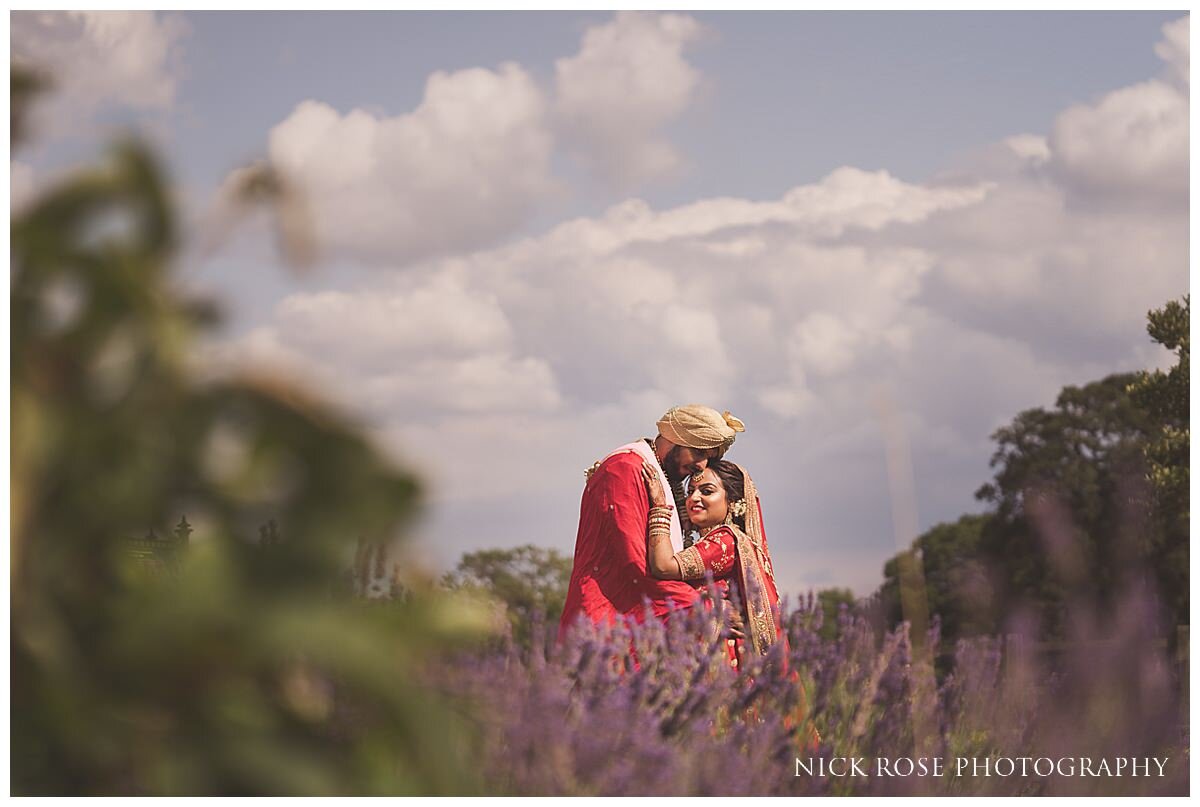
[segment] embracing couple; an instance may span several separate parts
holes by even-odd
[[[755,486],[746,470],[722,458],[744,426],[738,419],[703,405],[671,407],[658,422],[658,435],[620,447],[590,468],[582,499],[573,568],[559,631],[560,640],[577,624],[604,623],[625,618],[642,621],[648,612],[663,620],[671,611],[698,606],[710,575],[721,595],[738,603],[743,637],[738,639],[736,652],[763,653],[783,635],[778,616],[778,596]]]

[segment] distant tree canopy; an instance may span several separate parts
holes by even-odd
[[[929,613],[940,615],[943,635],[953,637],[984,632],[990,629],[994,621],[994,597],[989,576],[979,555],[981,534],[988,517],[976,515],[965,515],[955,522],[938,524],[918,537],[910,548],[888,560],[884,566],[884,581],[876,594],[889,627],[904,619],[900,600],[901,564],[907,562],[922,565]]]
[[[564,607],[572,566],[572,559],[556,550],[527,544],[509,549],[488,549],[464,554],[454,570],[443,577],[443,585],[453,589],[476,589],[504,604],[516,642],[528,642],[535,613],[540,613],[548,625],[556,625]]]
[[[1175,353],[1177,360],[1168,372],[1141,373],[1130,389],[1135,401],[1153,417],[1156,425],[1145,448],[1153,499],[1154,524],[1148,532],[1147,549],[1170,607],[1175,614],[1187,615],[1189,606],[1190,450],[1190,296],[1184,296],[1181,301],[1170,301],[1163,308],[1150,312],[1147,329],[1152,339]]]
[[[1101,605],[1108,603],[1118,577],[1127,569],[1132,542],[1138,541],[1144,527],[1134,521],[1144,503],[1145,473],[1144,447],[1154,424],[1149,415],[1135,404],[1127,389],[1134,375],[1114,375],[1080,388],[1067,386],[1059,395],[1054,410],[1030,409],[992,436],[999,443],[991,464],[997,471],[993,482],[981,487],[976,496],[994,507],[981,532],[980,557],[994,573],[1000,611],[1009,612],[1021,600],[1033,600],[1049,634],[1058,634],[1068,596],[1080,590],[1095,594]]]
[[[1149,313],[1151,337],[1176,352],[1178,363],[1167,373],[1116,374],[1090,384],[1063,388],[1052,409],[1027,409],[993,435],[997,447],[991,460],[994,476],[975,496],[990,506],[989,512],[934,526],[884,565],[884,583],[875,596],[890,622],[902,619],[899,594],[901,563],[917,562],[923,570],[930,612],[941,615],[944,635],[954,637],[1003,630],[1003,619],[1019,606],[1032,606],[1047,636],[1058,635],[1069,599],[1082,595],[1101,608],[1111,604],[1118,586],[1139,572],[1152,581],[1177,625],[1188,622],[1188,301],[1186,297]]]
[[[851,589],[845,588],[829,588],[817,591],[817,599],[822,611],[822,624],[818,634],[825,639],[834,639],[838,634],[838,619],[841,606],[854,607],[857,601]]]

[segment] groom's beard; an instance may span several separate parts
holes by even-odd
[[[690,470],[681,474],[680,469],[682,450],[680,446],[673,446],[663,460],[662,465],[668,480],[673,485],[681,483],[683,479],[690,476]]]

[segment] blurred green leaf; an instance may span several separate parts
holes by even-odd
[[[431,794],[476,792],[458,718],[421,684],[421,666],[445,648],[479,635],[484,623],[479,609],[416,584],[407,598],[380,606],[356,601],[345,593],[344,577],[359,537],[381,545],[401,536],[419,510],[420,484],[380,456],[351,424],[290,383],[251,377],[202,384],[189,377],[186,358],[196,332],[213,321],[211,306],[179,298],[167,281],[181,238],[162,170],[145,147],[124,142],[101,164],[67,178],[34,201],[12,223],[11,339],[12,483],[12,791],[17,794],[204,795]],[[34,86],[14,71],[14,134]],[[170,540],[180,560],[158,575],[147,570],[164,557],[157,543]],[[259,547],[255,530],[271,519],[281,540]],[[171,529],[186,517],[195,527],[172,540]],[[135,540],[142,540],[149,566],[130,555]]]

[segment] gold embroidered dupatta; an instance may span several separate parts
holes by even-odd
[[[732,528],[737,541],[738,577],[747,617],[748,637],[756,653],[765,654],[772,644],[779,640],[777,617],[778,598],[773,569],[767,547],[761,513],[761,508],[755,485],[745,469],[738,466],[744,477],[744,493],[747,509],[745,516],[746,529]]]

